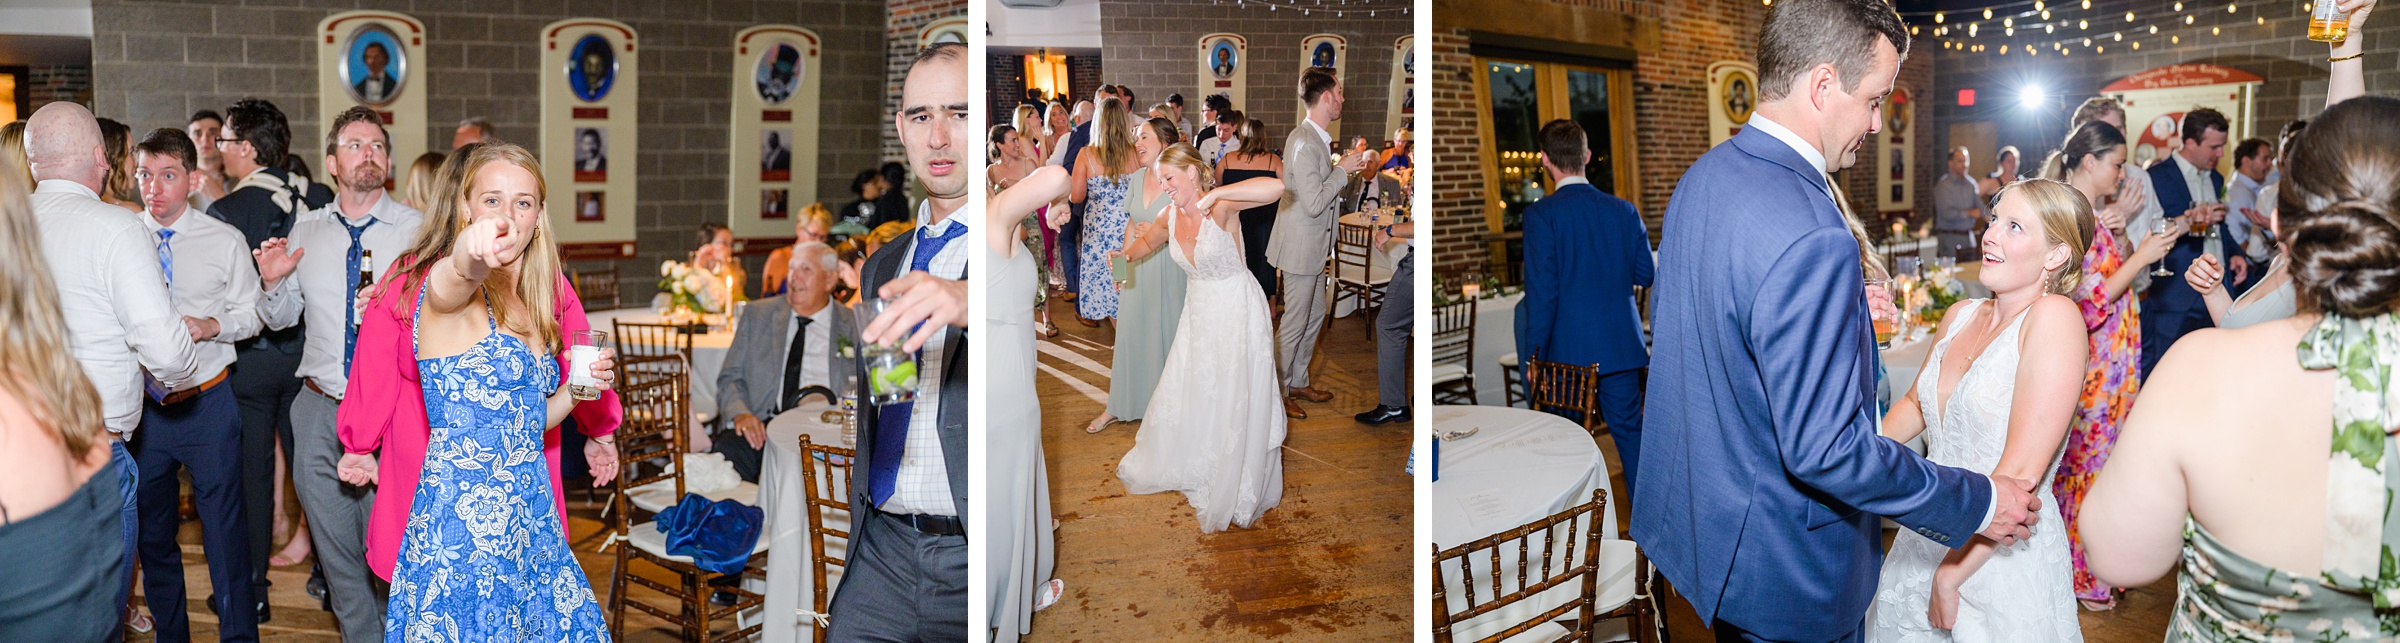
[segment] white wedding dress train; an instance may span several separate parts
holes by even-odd
[[[2082,641],[2073,588],[2073,571],[2067,540],[2051,484],[2064,444],[2038,479],[2039,517],[2031,538],[2001,549],[1961,585],[1956,627],[1948,631],[1932,629],[1927,618],[1934,571],[1951,549],[1906,529],[1900,531],[1882,567],[1877,594],[1868,614],[1867,642],[1874,643],[1935,641],[2061,643]],[[1956,385],[1946,408],[1939,398],[1940,365],[1958,328],[1979,314],[1998,314],[1990,300],[1969,300],[1957,305],[1972,306],[1932,349],[1930,360],[1915,383],[1926,425],[1924,432],[1928,458],[1935,463],[1988,474],[1996,468],[2006,444],[2024,317],[2021,313],[1985,350]]]

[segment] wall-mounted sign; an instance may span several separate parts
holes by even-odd
[[[1316,34],[1304,38],[1301,42],[1301,73],[1312,67],[1326,67],[1332,69],[1336,78],[1346,82],[1347,40],[1343,36],[1332,34]],[[1298,112],[1295,123],[1307,119],[1307,105],[1296,100]],[[1327,132],[1338,139],[1340,135],[1340,121],[1335,121],[1327,125]]]
[[[1200,37],[1198,45],[1198,86],[1202,89],[1203,101],[1207,95],[1226,95],[1234,109],[1245,110],[1244,103],[1246,85],[1244,80],[1247,61],[1247,39],[1241,35],[1228,33],[1216,33]]]
[[[635,30],[618,21],[577,17],[552,23],[540,30],[540,81],[541,108],[539,146],[548,192],[546,204],[562,255],[568,261],[624,258],[635,256],[637,188],[639,70]]]
[[[1913,152],[1911,141],[1916,132],[1913,121],[1917,111],[1910,92],[1903,88],[1895,88],[1887,99],[1883,114],[1886,120],[1878,133],[1878,159],[1885,165],[1877,175],[1876,201],[1878,211],[1886,213],[1906,213],[1914,208],[1913,179]]]
[[[1719,61],[1710,66],[1708,72],[1709,81],[1708,106],[1710,128],[1709,138],[1711,147],[1732,137],[1747,123],[1757,104],[1757,73],[1755,67],[1747,61]]]
[[[754,253],[793,242],[795,213],[817,200],[822,40],[814,31],[791,25],[759,25],[737,32],[729,52],[736,72],[731,86],[727,225],[735,235],[738,252]]]
[[[330,124],[343,110],[362,105],[375,109],[381,116],[390,141],[391,164],[396,168],[411,162],[427,150],[426,84],[423,78],[424,42],[426,31],[421,21],[403,14],[381,11],[352,11],[330,15],[319,23],[317,33],[319,83],[317,123]],[[320,128],[313,140],[298,132],[290,149],[315,166],[323,163],[316,146],[307,141],[324,141],[327,132]]]
[[[1387,110],[1383,134],[1388,137],[1394,133],[1414,114],[1415,84],[1414,80],[1415,42],[1413,35],[1398,37],[1393,46],[1392,74],[1387,95]]]
[[[2117,98],[2126,111],[2128,159],[2141,166],[2174,152],[2181,145],[2180,122],[2184,114],[2200,108],[2214,108],[2229,120],[2228,141],[2239,141],[2252,136],[2255,93],[2264,80],[2258,76],[2233,68],[2202,64],[2178,64],[2151,69],[2125,77],[2102,88],[2101,95]],[[2229,177],[2233,169],[2233,155],[2225,154],[2216,169]]]

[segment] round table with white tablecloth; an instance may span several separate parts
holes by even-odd
[[[1594,490],[1607,490],[1611,508],[1630,500],[1611,489],[1610,472],[1594,438],[1574,423],[1553,415],[1522,409],[1488,406],[1435,406],[1433,416],[1436,435],[1473,430],[1473,435],[1442,442],[1432,488],[1433,542],[1436,548],[1454,547],[1503,532],[1590,501]],[[1568,600],[1581,591],[1580,583],[1570,583],[1486,616],[1453,625],[1462,640],[1483,637]],[[1630,574],[1630,550],[1620,546],[1603,548],[1602,586],[1614,575]],[[1492,596],[1488,554],[1484,554],[1471,575],[1479,601]],[[1615,540],[1618,532],[1614,509],[1601,512],[1601,537]],[[1465,606],[1465,587],[1446,589],[1453,612]],[[1501,548],[1504,569],[1515,569],[1516,546],[1505,543]],[[1446,583],[1457,577],[1455,570],[1441,570]],[[1531,544],[1537,552],[1542,544],[1537,536]]]
[[[806,501],[807,497],[798,440],[805,433],[814,443],[846,447],[841,424],[821,419],[830,406],[820,402],[810,401],[777,416],[768,423],[759,486],[759,504],[765,515],[761,537],[770,541],[764,592],[762,638],[769,643],[790,643],[809,640],[814,623],[813,576]],[[847,532],[850,528],[848,512],[827,509],[824,527]],[[830,493],[838,497],[848,493],[847,470],[837,470]],[[825,551],[831,557],[846,557],[846,540],[828,538]],[[828,587],[838,587],[842,567],[829,568]]]
[[[703,421],[714,417],[718,409],[716,394],[716,380],[734,336],[733,330],[721,328],[712,332],[692,336],[690,410]],[[647,309],[619,309],[587,313],[592,328],[609,334],[611,343],[615,342],[614,322],[659,324],[665,321],[662,315]]]
[[[1498,362],[1500,358],[1517,350],[1515,343],[1515,310],[1523,295],[1522,291],[1479,299],[1474,312],[1475,335],[1473,344],[1474,358],[1472,369],[1477,405],[1503,406],[1506,399],[1502,369]]]

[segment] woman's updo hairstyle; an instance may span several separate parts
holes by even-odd
[[[2400,309],[2400,147],[2391,142],[2400,140],[2400,99],[2376,95],[2349,99],[2328,108],[2299,133],[2285,154],[2277,207],[2292,261],[2296,292],[2303,309],[2354,318],[2374,317]]]

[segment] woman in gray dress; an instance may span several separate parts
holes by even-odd
[[[1115,422],[1140,420],[1159,379],[1182,312],[1187,279],[1182,269],[1166,258],[1155,256],[1131,263],[1133,276],[1119,293],[1117,331],[1112,357],[1108,403],[1104,412],[1087,426],[1087,432],[1096,433]],[[1164,147],[1180,140],[1176,126],[1162,118],[1152,118],[1136,126],[1134,148],[1142,169],[1135,171],[1123,203],[1128,215],[1127,238],[1134,238],[1155,222],[1168,202],[1164,186],[1151,169]]]
[[[1051,577],[1056,561],[1050,499],[1041,441],[1039,396],[1035,389],[1035,342],[1031,307],[1015,305],[984,306],[986,341],[992,342],[984,358],[989,380],[988,435],[985,463],[988,527],[981,543],[986,549],[989,640],[1000,642],[1016,641],[1029,627],[1032,613],[1055,602],[1063,591],[1063,581]],[[1042,286],[1036,267],[1040,257],[1019,243],[1020,227],[1031,213],[1068,191],[1068,174],[1060,167],[1043,167],[990,199],[980,260],[992,267],[988,289],[994,301],[1023,301]],[[1052,226],[1064,221],[1065,209],[1051,208]]]

